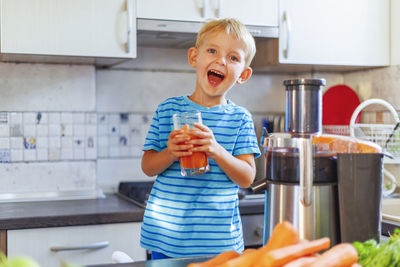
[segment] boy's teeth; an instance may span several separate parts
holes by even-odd
[[[217,71],[211,70],[209,71],[208,72],[208,79],[209,83],[213,86],[218,86],[224,79],[224,74],[221,73]]]

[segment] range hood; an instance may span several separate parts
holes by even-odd
[[[181,21],[165,20],[145,19],[137,18],[137,45],[139,46],[162,47],[187,48],[194,45],[197,33],[201,28],[203,24],[202,22]],[[250,32],[256,39],[273,38],[278,38],[278,27],[258,26],[246,25]]]

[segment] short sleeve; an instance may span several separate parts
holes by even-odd
[[[159,114],[158,110],[157,110],[154,115],[150,126],[147,133],[144,145],[143,146],[143,151],[152,150],[154,150],[160,152],[162,149],[160,139],[159,122],[159,118],[158,114]]]
[[[245,154],[254,154],[254,157],[257,158],[261,155],[261,153],[258,145],[257,138],[255,133],[254,124],[250,114],[246,113],[244,117],[243,116],[243,121],[238,134],[237,141],[234,148],[233,153],[234,156]]]

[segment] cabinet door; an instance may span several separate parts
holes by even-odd
[[[136,57],[136,20],[134,16],[135,0],[31,0],[1,0],[1,53],[44,55],[79,56],[100,57],[131,58]]]
[[[150,19],[191,21],[200,22],[212,16],[208,7],[208,0],[143,0],[137,0],[137,17],[140,18]]]
[[[245,2],[242,0],[218,0],[217,4],[218,6],[214,7],[215,13],[221,17],[233,17],[239,19],[243,23],[247,25],[264,26],[271,26],[275,27],[278,26],[278,0],[246,0]]]
[[[242,22],[247,25],[264,26],[278,26],[278,0],[246,0],[245,5],[243,0],[171,0],[167,1],[163,0],[137,0],[137,17],[140,18],[153,19],[187,21],[202,22],[209,18],[232,17],[239,19]]]
[[[389,64],[389,0],[314,0],[280,0],[279,59],[280,63],[338,65],[380,66]]]
[[[34,258],[43,267],[48,267],[61,266],[60,258],[69,263],[84,265],[100,264],[111,263],[111,256],[114,251],[122,251],[126,253],[136,261],[141,261],[146,260],[146,253],[144,249],[140,247],[139,243],[141,223],[118,223],[116,224],[110,224],[83,226],[61,227],[32,229],[14,230],[7,231],[7,253],[9,257],[24,255]],[[98,246],[98,248],[84,249],[89,246]],[[55,251],[61,248],[64,250]]]

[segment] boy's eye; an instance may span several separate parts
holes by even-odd
[[[212,54],[216,53],[216,50],[211,48],[210,48],[207,50],[209,53],[214,53]]]
[[[235,62],[239,62],[239,58],[235,56],[231,56],[231,60]]]

